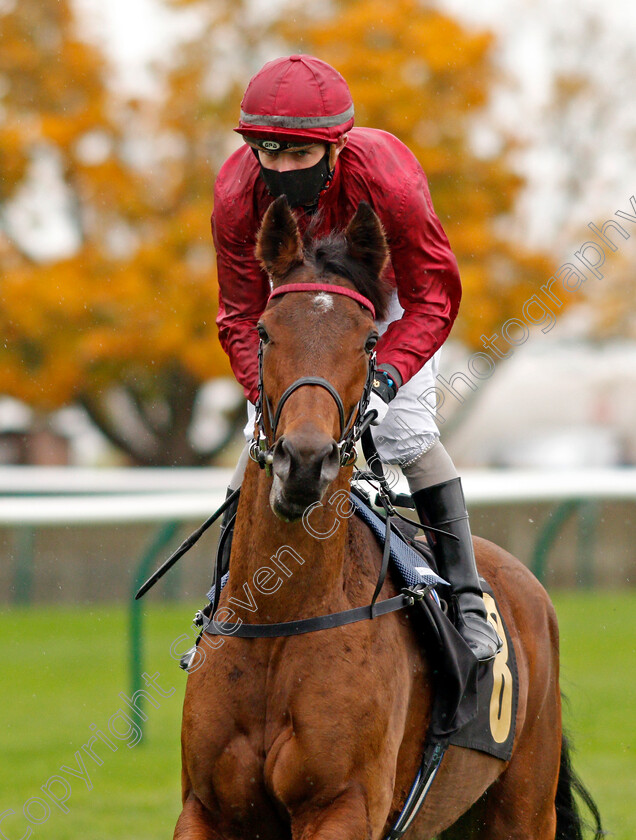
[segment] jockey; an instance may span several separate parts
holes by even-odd
[[[379,411],[373,437],[382,462],[399,465],[407,479],[421,522],[452,533],[458,540],[437,535],[434,550],[440,573],[450,582],[456,627],[479,661],[493,658],[502,643],[493,627],[488,623],[474,556],[468,518],[460,478],[440,439],[432,413],[417,399],[435,384],[441,348],[457,315],[461,293],[457,263],[433,208],[425,175],[412,153],[392,134],[369,128],[354,128],[354,108],[347,83],[337,71],[323,61],[307,55],[294,55],[269,62],[251,79],[242,101],[238,131],[246,143],[223,164],[216,181],[212,225],[217,258],[220,299],[217,321],[220,340],[248,400],[249,421],[245,433],[250,438],[254,427],[254,405],[258,392],[257,323],[268,301],[270,283],[254,254],[257,231],[265,211],[274,198],[284,194],[295,213],[301,235],[315,215],[318,236],[345,225],[363,199],[370,204],[382,222],[390,250],[390,262],[383,277],[395,288],[387,320],[378,326],[377,372],[371,406]],[[240,486],[247,456],[244,451],[229,488]]]

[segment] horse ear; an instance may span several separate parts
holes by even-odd
[[[361,201],[345,232],[348,253],[353,259],[366,265],[372,276],[377,277],[381,275],[389,256],[389,251],[382,225],[377,215],[367,202]]]
[[[295,267],[303,262],[303,250],[301,237],[294,217],[285,196],[279,196],[269,207],[265,214],[257,237],[256,256],[270,276],[274,287]]]

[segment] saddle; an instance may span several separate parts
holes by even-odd
[[[419,630],[424,636],[428,655],[432,662],[436,688],[428,739],[432,743],[443,742],[481,751],[507,761],[512,753],[518,697],[518,678],[515,654],[510,636],[498,609],[493,591],[485,578],[480,578],[489,616],[505,643],[494,662],[479,665],[447,616],[447,585],[438,579],[432,598],[424,598],[413,605]],[[427,540],[416,536],[419,530],[415,524],[397,517],[391,517],[391,568],[398,584],[414,587],[424,584],[429,575],[437,575],[434,554]],[[383,547],[386,520],[371,507],[369,496],[355,489],[351,496],[356,515],[368,525]]]

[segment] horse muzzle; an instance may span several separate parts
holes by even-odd
[[[300,520],[308,507],[321,499],[330,483],[337,477],[340,467],[340,454],[337,443],[325,435],[320,439],[315,437],[311,440],[283,435],[278,440],[274,448],[272,465],[273,481],[270,496],[270,505],[274,513],[283,520],[290,522]]]

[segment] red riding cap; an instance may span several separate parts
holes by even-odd
[[[354,110],[351,94],[345,80],[334,68],[317,58],[306,55],[293,55],[268,62],[251,80],[243,97],[239,124],[235,131],[244,135],[256,137],[307,138],[314,141],[333,143],[354,125]]]

